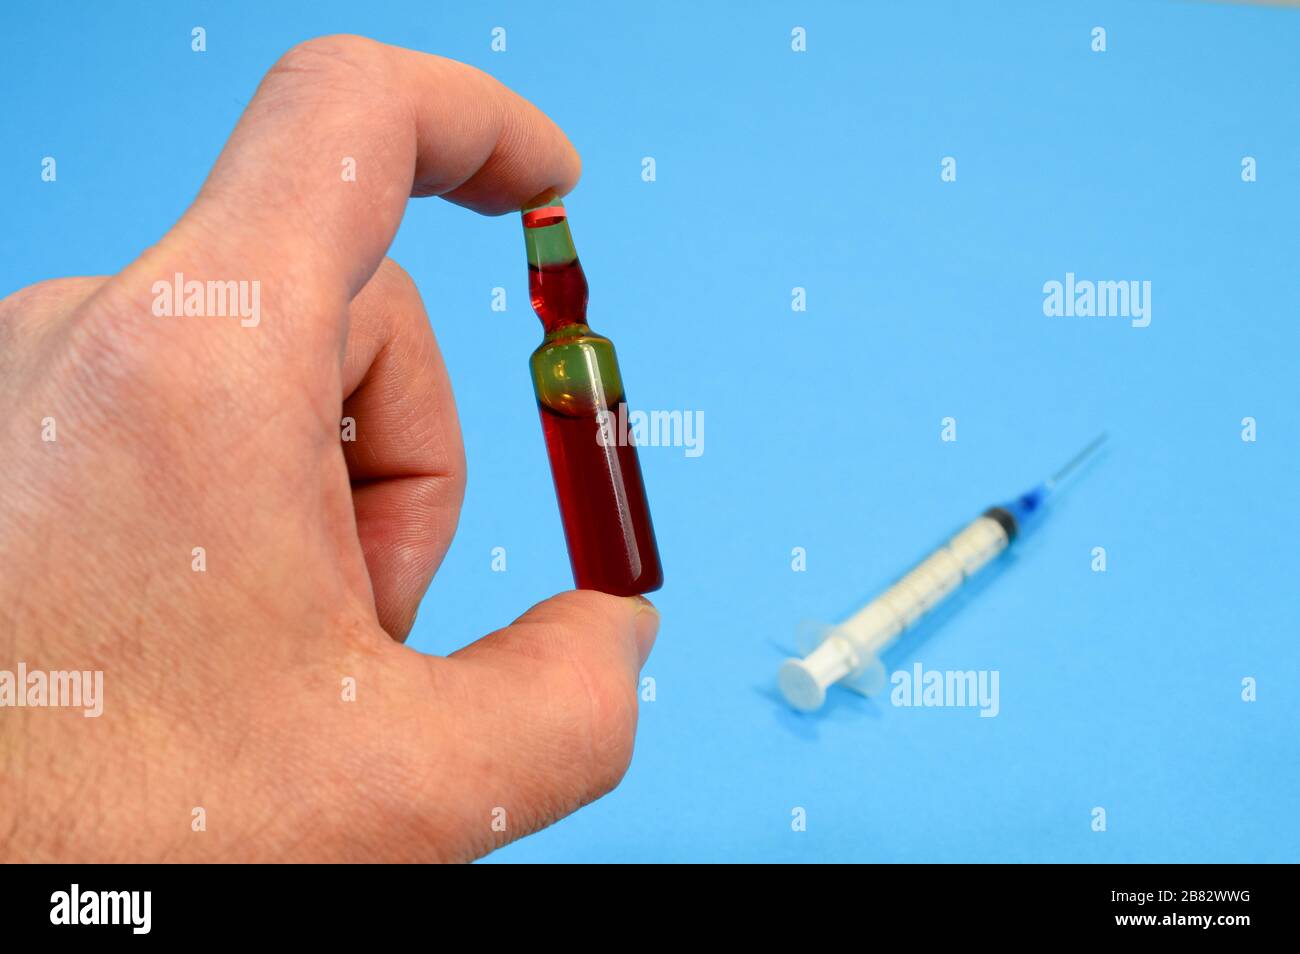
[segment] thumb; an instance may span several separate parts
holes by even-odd
[[[656,608],[643,597],[616,597],[594,591],[569,591],[538,604],[510,625],[487,636],[442,661],[444,695],[460,726],[457,757],[467,759],[474,818],[504,817],[507,823],[493,831],[487,842],[491,848],[537,830],[610,791],[620,781],[630,764],[637,718],[638,674],[654,643],[660,619]]]

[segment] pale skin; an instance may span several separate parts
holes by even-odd
[[[420,296],[410,278],[385,255],[411,195],[437,195],[489,215],[511,211],[550,186],[566,193],[581,173],[577,153],[550,119],[488,76],[462,64],[349,36],[312,40],[287,53],[266,76],[191,208],[162,239],[116,276],[43,281],[0,301],[0,426],[7,472],[0,486],[0,668],[104,670],[103,716],[92,720],[69,708],[0,708],[0,861],[467,861],[548,824],[615,787],[628,767],[635,733],[638,673],[653,644],[659,617],[648,601],[584,591],[562,593],[448,658],[425,656],[403,645],[422,596],[453,538],[467,472],[450,383]],[[157,318],[153,285],[178,273],[195,280],[261,281],[261,322],[253,329],[234,318]],[[341,441],[341,418],[356,419],[356,442]],[[355,158],[356,182],[343,178],[345,158]]]

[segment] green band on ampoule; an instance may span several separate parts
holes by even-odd
[[[553,190],[549,190],[523,206],[521,212],[523,220],[528,263],[536,267],[565,264],[576,259],[577,255],[562,200]],[[548,210],[555,210],[555,214],[548,215]]]

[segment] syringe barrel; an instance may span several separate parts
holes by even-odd
[[[1007,531],[999,520],[984,514],[974,520],[927,557],[876,599],[834,629],[837,633],[851,641],[855,649],[871,656],[878,656],[906,630],[1003,551],[1011,541]]]

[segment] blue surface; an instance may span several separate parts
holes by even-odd
[[[617,341],[633,407],[705,412],[705,454],[655,447],[641,454],[669,583],[656,598],[666,621],[648,668],[658,699],[643,704],[636,760],[621,789],[554,828],[497,853],[496,860],[874,860],[1290,861],[1300,857],[1300,669],[1296,262],[1300,196],[1300,13],[1276,9],[1176,3],[816,5],[560,4],[234,4],[5,5],[0,16],[4,229],[0,234],[0,294],[46,276],[113,272],[158,238],[189,202],[262,73],[287,46],[313,35],[343,30],[464,60],[488,70],[551,113],[584,155],[585,177],[567,204],[592,287],[592,323]],[[457,538],[424,604],[413,645],[449,652],[570,583],[525,361],[541,332],[527,305],[523,247],[516,219],[486,219],[432,199],[412,204],[392,252],[420,283],[454,379],[470,462],[470,486]],[[983,507],[1028,489],[1104,428],[1112,443],[1020,552],[891,663],[1000,672],[1000,712],[892,707],[837,691],[820,717],[795,716],[776,699],[773,676],[803,618],[839,618]],[[1066,276],[1152,281],[1152,322],[1044,316],[1043,283]],[[58,184],[39,181],[44,155],[58,157]],[[193,25],[208,29],[208,53],[189,51]],[[489,51],[491,27],[507,27],[508,52]],[[940,182],[941,157],[958,159],[958,181]],[[808,28],[808,52],[790,51],[794,25]],[[1094,25],[1107,28],[1108,51],[1089,51]],[[792,287],[807,288],[808,312],[791,312]],[[495,546],[507,548],[509,572],[490,572]],[[489,309],[496,285],[509,290],[506,314]],[[641,181],[641,157],[656,157],[658,181]],[[1240,161],[1257,157],[1258,182],[1242,182]],[[1244,416],[1258,419],[1258,441],[1240,439]],[[792,547],[807,549],[807,572],[791,571]],[[1108,571],[1091,571],[1094,546],[1107,548]],[[1246,676],[1258,679],[1258,702],[1240,700]],[[957,419],[957,441],[939,439],[943,417]],[[1095,806],[1107,809],[1107,832],[1090,829]],[[807,831],[792,832],[793,808],[806,809]]]

